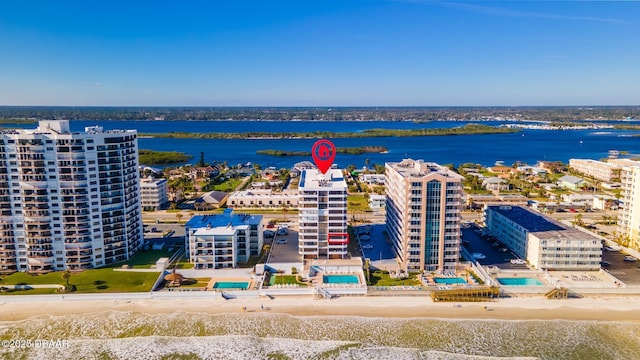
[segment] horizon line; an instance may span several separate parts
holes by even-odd
[[[30,107],[35,108],[39,107],[60,108],[540,108],[544,107],[548,108],[577,107],[593,108],[614,107],[640,107],[640,104],[592,105],[587,104],[575,105],[12,105],[0,104],[0,108],[20,107],[21,108]]]

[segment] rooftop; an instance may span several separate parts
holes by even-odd
[[[462,180],[462,176],[452,171],[448,168],[433,162],[425,162],[422,160],[404,159],[400,162],[390,162],[386,164],[406,178],[415,177],[421,178],[435,174]]]
[[[568,240],[577,238],[586,239],[598,239],[588,234],[567,226],[553,219],[521,206],[488,206],[488,208],[498,213],[521,226],[530,233],[534,233],[538,238],[543,239]]]
[[[578,184],[582,182],[584,182],[584,180],[578,177],[577,177],[570,175],[566,175],[562,177],[558,180],[560,181],[573,184]]]
[[[245,225],[258,225],[262,220],[262,215],[253,215],[241,213],[235,214],[232,209],[226,209],[223,214],[201,215],[193,216],[185,225],[186,228],[204,228],[235,227]]]
[[[342,170],[338,169],[331,169],[326,172],[328,173],[322,174],[318,169],[305,169],[302,173],[299,185],[299,189],[312,189],[329,188],[340,189],[347,188],[346,182],[343,176]]]

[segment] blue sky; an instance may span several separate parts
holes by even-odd
[[[640,105],[640,2],[622,2],[362,0],[230,1],[39,1],[0,1],[0,105],[283,106],[469,106],[568,105]]]

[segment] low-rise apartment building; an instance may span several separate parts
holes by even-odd
[[[569,166],[577,172],[594,178],[599,180],[608,182],[619,179],[621,166],[615,163],[609,162],[605,162],[589,159],[569,159]]]
[[[587,271],[600,269],[600,263],[602,255],[602,245],[601,240],[587,233],[565,225],[551,218],[522,206],[489,206],[485,208],[484,220],[487,230],[519,257],[528,261],[530,265],[538,269],[574,271]]]
[[[259,255],[263,245],[263,224],[261,215],[234,214],[232,209],[226,209],[223,214],[218,214],[192,217],[185,226],[186,232],[186,252],[189,256],[190,262],[194,264],[194,269],[211,269],[234,268],[240,263],[247,263],[250,257]]]
[[[259,190],[237,191],[228,196],[227,205],[230,207],[238,209],[246,208],[259,209],[271,209],[294,208],[298,208],[298,191],[294,190],[287,190],[280,192],[274,192],[270,189]]]
[[[146,178],[141,180],[140,184],[141,192],[141,202],[143,210],[148,211],[153,211],[162,209],[168,204],[168,188],[166,179],[160,179]]]

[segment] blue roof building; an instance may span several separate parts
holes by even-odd
[[[226,209],[222,214],[202,215],[192,217],[185,226],[186,230],[186,252],[189,256],[190,262],[194,264],[194,269],[211,269],[234,268],[240,263],[246,263],[251,256],[259,256],[263,243],[263,232],[262,215],[235,214],[232,209]]]

